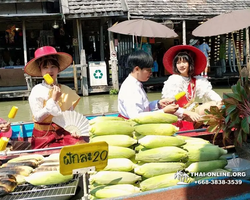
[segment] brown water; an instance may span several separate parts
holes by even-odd
[[[91,95],[87,97],[81,97],[81,99],[75,110],[80,113],[84,114],[85,115],[97,114],[108,113],[117,112],[117,95],[113,95],[106,94],[102,95]],[[11,119],[11,122],[30,121],[32,120],[32,117],[28,101],[26,100],[18,100],[16,101],[10,101],[0,102],[0,117],[5,119],[8,120],[8,114],[12,106],[17,106],[19,108],[17,113],[15,119]],[[147,94],[150,101],[156,100],[161,98],[161,93],[159,92],[148,92]],[[222,96],[223,92],[231,92],[230,86],[222,88],[218,89],[218,88],[214,89],[216,92]]]

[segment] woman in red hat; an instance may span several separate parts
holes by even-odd
[[[185,91],[187,94],[176,103],[181,107],[174,113],[181,118],[185,118],[192,121],[199,121],[200,116],[204,114],[204,109],[209,109],[211,105],[221,106],[221,102],[222,98],[214,91],[212,90],[212,86],[210,82],[204,77],[199,75],[205,69],[207,60],[205,56],[198,48],[188,45],[177,45],[169,49],[165,54],[163,58],[163,63],[165,68],[168,72],[172,74],[164,84],[162,91],[162,98],[174,98],[174,96],[180,92]],[[197,97],[202,100],[204,104],[200,106],[195,100]]]
[[[33,149],[49,147],[63,146],[77,143],[79,140],[83,140],[83,138],[78,138],[75,134],[72,135],[52,122],[53,116],[57,116],[63,111],[69,110],[73,110],[78,103],[81,98],[72,89],[66,86],[57,83],[57,77],[58,73],[62,71],[68,67],[72,62],[72,56],[66,53],[62,52],[57,52],[55,48],[50,46],[43,46],[45,47],[38,48],[35,52],[35,58],[28,62],[24,69],[25,73],[35,77],[42,77],[46,74],[48,74],[53,78],[54,82],[52,85],[48,85],[45,81],[33,87],[29,97],[29,102],[31,110],[33,115],[34,127],[31,144]]]

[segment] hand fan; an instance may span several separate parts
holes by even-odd
[[[76,133],[79,136],[89,136],[89,131],[90,127],[89,125],[89,121],[86,117],[79,113],[75,111],[65,111],[60,115],[56,116],[52,118],[52,122],[53,122],[72,134],[72,133]]]

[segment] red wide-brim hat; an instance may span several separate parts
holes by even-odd
[[[42,76],[41,71],[36,61],[38,59],[45,56],[53,55],[57,55],[58,59],[58,62],[60,66],[59,72],[63,71],[65,69],[69,66],[71,65],[72,61],[73,61],[72,56],[67,53],[61,52],[57,52],[55,48],[51,46],[45,46],[38,48],[35,52],[35,58],[34,58],[28,62],[24,68],[25,73],[30,74],[28,75],[36,77],[40,77]]]
[[[173,61],[175,56],[180,52],[186,51],[188,52],[192,52],[191,55],[193,57],[194,63],[194,75],[198,75],[205,70],[207,64],[207,60],[206,57],[202,51],[195,47],[190,45],[178,45],[171,47],[164,55],[163,59],[163,63],[165,68],[169,73],[174,74],[173,69]]]

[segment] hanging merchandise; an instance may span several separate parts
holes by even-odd
[[[145,37],[141,37],[142,42],[141,40],[142,43],[147,43],[147,38]]]
[[[149,38],[149,43],[151,44],[155,44],[155,38]]]
[[[10,43],[11,44],[15,42],[14,38],[15,36],[15,27],[16,29],[15,25],[11,26],[12,25],[9,25],[7,30],[6,31],[8,35],[8,39],[6,35],[6,43]]]

